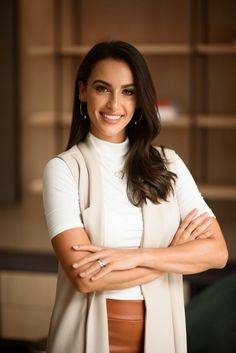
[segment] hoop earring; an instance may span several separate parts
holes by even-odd
[[[141,121],[143,117],[142,112],[138,120],[135,120],[134,123],[136,125]]]
[[[80,102],[80,106],[79,111],[80,109],[80,115],[85,119],[87,119],[86,113],[85,116],[82,111],[82,106],[83,102]]]

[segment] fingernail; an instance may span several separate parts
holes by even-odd
[[[74,245],[71,247],[75,250],[79,250],[80,245],[79,247],[79,245]]]
[[[81,272],[80,275],[80,277],[85,277],[85,273],[83,272]]]
[[[206,231],[207,236],[208,235],[211,235],[213,232],[210,230]]]
[[[71,265],[73,266],[72,267],[75,269],[76,269],[80,266],[76,263],[75,263]]]

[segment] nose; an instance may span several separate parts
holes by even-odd
[[[119,97],[117,93],[112,93],[109,97],[107,102],[107,106],[110,110],[115,111],[116,111],[119,106],[120,102],[119,101]]]

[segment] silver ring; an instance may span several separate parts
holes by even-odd
[[[103,261],[104,260],[98,259],[97,262],[99,264],[100,268],[102,268],[106,266]]]

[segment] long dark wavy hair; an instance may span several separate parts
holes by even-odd
[[[75,89],[73,111],[73,116],[67,150],[75,144],[77,144],[85,139],[90,129],[89,118],[84,119],[80,112],[79,86],[78,82],[82,81],[85,86],[95,65],[98,61],[110,58],[120,61],[126,62],[129,66],[134,77],[135,89],[138,105],[132,119],[126,128],[126,132],[129,139],[130,147],[127,155],[124,172],[127,178],[127,194],[130,201],[136,206],[142,206],[148,199],[157,205],[162,199],[166,201],[168,196],[173,190],[173,184],[175,181],[176,175],[168,170],[166,166],[167,162],[165,159],[153,145],[154,140],[160,132],[160,123],[159,114],[157,108],[157,98],[153,82],[147,65],[142,55],[134,46],[122,41],[100,42],[90,50],[84,58],[78,70],[75,82]],[[83,111],[87,107],[83,102]]]

